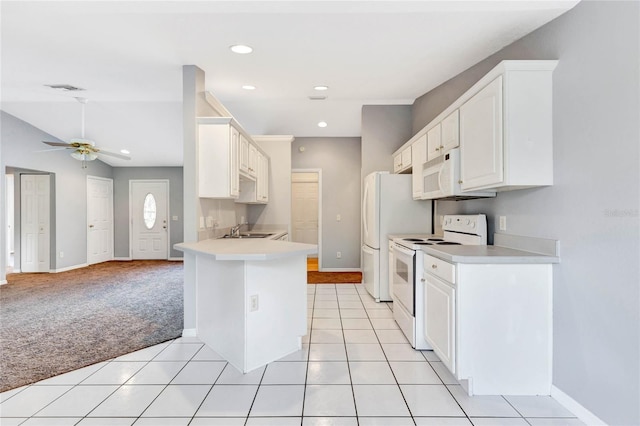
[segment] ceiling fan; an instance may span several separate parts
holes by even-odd
[[[129,156],[117,153],[106,151],[96,147],[94,142],[85,138],[85,106],[88,100],[85,98],[77,97],[75,98],[82,106],[81,138],[74,138],[69,141],[69,143],[60,142],[42,141],[46,144],[58,148],[52,150],[68,149],[72,149],[71,156],[75,159],[82,161],[82,168],[86,168],[86,161],[92,161],[98,158],[98,155],[106,155],[126,160],[131,160]]]

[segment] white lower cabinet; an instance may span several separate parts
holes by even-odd
[[[425,309],[426,311],[424,327],[426,340],[430,343],[432,347],[443,363],[454,375],[456,370],[455,359],[455,299],[456,301],[454,284],[444,282],[431,274],[425,274]]]
[[[552,356],[552,264],[492,264],[450,263],[424,253],[425,297],[425,337],[442,361],[470,395],[549,395],[551,390]]]

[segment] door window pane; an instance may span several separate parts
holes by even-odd
[[[149,192],[145,197],[144,201],[143,210],[143,217],[146,228],[150,230],[154,227],[156,220],[157,213],[155,196]]]

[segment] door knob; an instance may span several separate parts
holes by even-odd
[[[163,229],[167,229],[167,228],[166,224],[164,227],[163,225]]]

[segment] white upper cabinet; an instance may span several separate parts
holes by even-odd
[[[426,161],[434,160],[456,147],[460,146],[460,162],[452,165],[460,175],[458,182],[463,192],[476,193],[480,190],[502,191],[553,185],[552,82],[552,74],[559,61],[553,60],[505,60],[495,67],[394,153],[394,173],[412,172],[416,183],[423,167],[416,168],[417,160],[410,167],[402,158],[406,150],[417,149],[416,141],[426,136]],[[416,184],[414,184],[414,199],[417,193]]]
[[[243,136],[245,135],[240,135],[240,160],[239,169],[241,173],[249,175],[249,143],[248,139]]]
[[[441,125],[441,153],[443,154],[456,147],[459,146],[459,112],[460,111],[456,110],[448,116],[442,120]]]
[[[269,157],[255,146],[254,145],[255,167],[255,178],[249,178],[242,176],[240,183],[240,193],[236,203],[254,204],[267,204],[269,196]]]
[[[268,203],[269,193],[269,157],[265,155],[260,154],[258,164],[257,189],[257,198],[258,202],[264,203]]]
[[[208,118],[198,118],[198,146],[199,176],[198,187],[199,197],[206,198],[237,198],[239,193],[239,132],[232,119]]]
[[[476,91],[460,108],[461,186],[463,190],[494,189],[500,191],[552,185],[553,181],[552,79],[552,73],[558,61],[504,61],[471,88]]]
[[[411,146],[409,146],[398,152],[394,156],[394,173],[407,173],[411,170],[412,162],[412,155]]]
[[[442,154],[441,149],[442,144],[441,141],[441,124],[439,123],[427,132],[427,160],[431,160],[441,155]]]
[[[257,169],[258,151],[257,147],[253,144],[249,142],[248,163],[248,174],[252,177],[256,177],[257,173]]]
[[[269,173],[269,158],[241,128],[237,122],[229,117],[203,117],[197,119],[198,129],[198,193],[200,198],[233,199],[240,203],[268,203]]]
[[[461,160],[461,186],[463,190],[489,187],[503,182],[503,145],[502,122],[502,77],[500,76],[474,96],[460,108],[462,149]]]
[[[412,153],[412,189],[413,199],[416,200],[422,199],[423,195],[423,182],[422,173],[423,165],[427,159],[427,136],[423,135],[413,143],[411,147]]]

